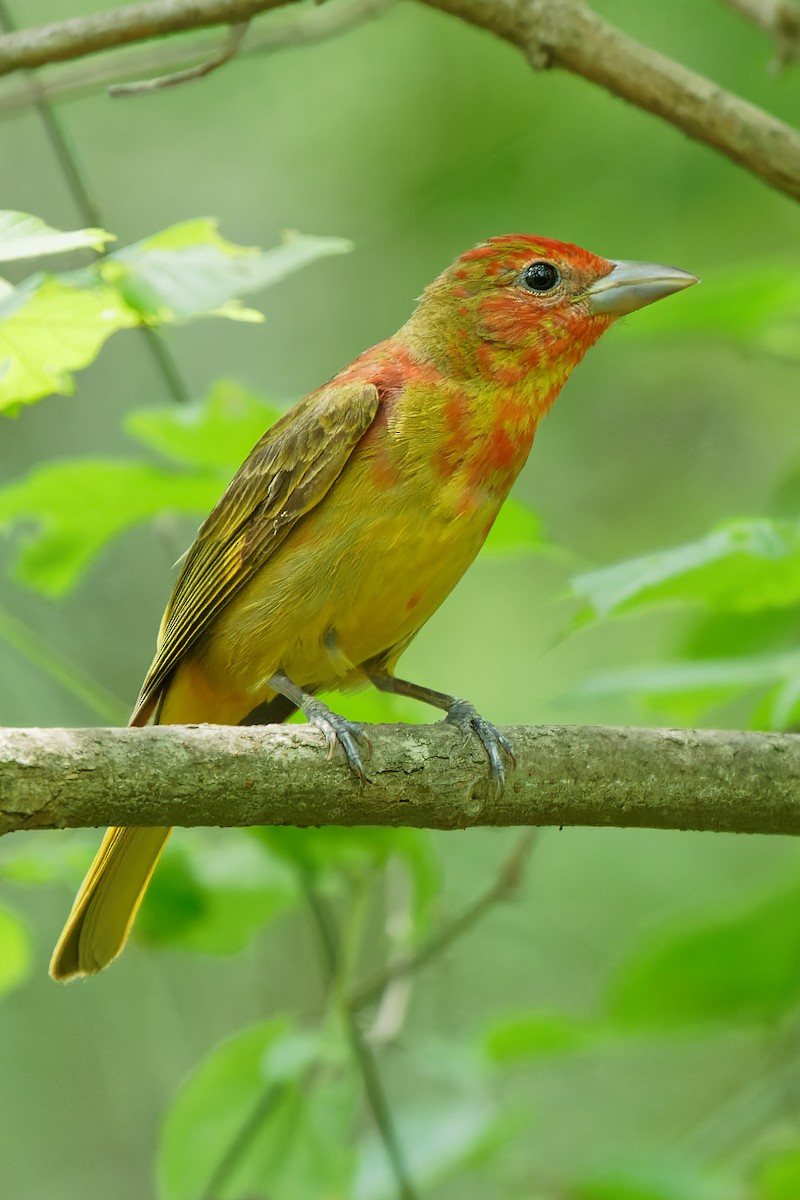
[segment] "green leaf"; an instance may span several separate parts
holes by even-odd
[[[296,904],[299,898],[295,874],[279,860],[265,856],[255,843],[239,831],[214,831],[186,830],[179,841],[170,845],[149,888],[136,928],[137,934],[149,942],[208,953],[227,954],[239,951],[271,920]]]
[[[624,964],[610,990],[607,1008],[609,1016],[626,1029],[683,1030],[712,1023],[737,1025],[774,1022],[800,1004],[800,923],[797,919],[800,885],[795,885],[756,901],[733,914],[710,915],[654,935]]]
[[[489,1027],[484,1038],[484,1049],[489,1059],[500,1065],[582,1050],[596,1040],[596,1030],[586,1022],[559,1014],[533,1012],[495,1022]]]
[[[730,1179],[716,1179],[707,1177],[681,1163],[648,1162],[644,1167],[633,1166],[609,1171],[578,1183],[568,1192],[568,1200],[740,1200],[744,1200],[743,1193],[738,1190]]]
[[[340,871],[346,875],[382,867],[394,851],[396,831],[390,828],[329,826],[316,828],[276,827],[253,827],[251,835],[268,847],[271,852],[289,862],[301,866],[315,876],[320,876],[331,870]]]
[[[441,888],[441,869],[429,832],[407,828],[330,826],[315,828],[286,827],[256,827],[247,831],[273,854],[299,868],[318,884],[334,886],[342,880],[356,879],[383,869],[392,858],[404,868],[411,886],[410,914],[413,938],[419,938],[430,926],[435,900]]]
[[[800,1145],[790,1148],[784,1148],[770,1156],[761,1163],[757,1175],[757,1200],[796,1200],[800,1194]]]
[[[348,252],[352,245],[343,239],[314,237],[291,233],[279,246],[267,251],[235,245],[218,235],[216,220],[194,219],[180,224],[108,256],[99,269],[104,280],[117,288],[131,309],[147,322],[170,322],[187,319],[202,313],[222,312],[229,317],[242,314],[227,307],[238,296],[271,286],[293,272],[323,257]]]
[[[260,314],[238,307],[236,296],[273,285],[288,274],[323,257],[348,251],[351,245],[342,239],[289,235],[281,245],[267,252],[235,245],[220,237],[212,220],[191,220],[112,254],[88,268],[56,276],[35,274],[14,290],[6,286],[0,290],[0,411],[9,411],[53,392],[69,393],[75,389],[71,373],[91,363],[110,334],[144,322],[152,324],[185,320],[203,313],[245,319],[261,319]],[[81,231],[97,235],[103,231]]]
[[[191,466],[232,472],[237,469],[254,445],[281,414],[281,410],[232,381],[218,381],[203,402],[186,405],[135,410],[126,417],[124,426],[127,433],[145,445],[175,462]]]
[[[5,262],[35,257],[39,257],[87,248],[101,251],[106,243],[114,239],[114,235],[100,229],[90,228],[66,232],[52,228],[35,216],[15,211],[1,210],[0,215],[0,260]]]
[[[0,995],[11,990],[21,984],[30,973],[32,958],[32,953],[29,933],[26,927],[15,913],[4,907],[0,907]]]
[[[138,319],[122,301],[114,289],[104,286],[82,287],[54,276],[36,275],[0,300],[0,411],[9,410],[54,392],[69,394],[75,390],[71,372],[91,363],[108,337],[116,331],[136,325]]]
[[[792,730],[797,732],[800,725],[800,665],[797,670],[770,693],[755,714],[753,719],[755,728],[766,728],[779,731]]]
[[[38,467],[20,481],[0,490],[0,530],[31,524],[34,528],[21,537],[22,546],[13,574],[21,582],[49,596],[58,596],[74,585],[91,560],[110,539],[134,525],[168,511],[193,515],[206,512],[215,502],[223,488],[218,476],[205,473],[179,474],[138,462],[87,459],[48,464]]]
[[[543,539],[541,518],[525,505],[510,496],[503,505],[487,537],[483,548],[485,552],[495,555],[503,555],[533,552],[542,548],[545,544]]]
[[[782,685],[780,695],[776,695],[770,728],[785,728],[792,718],[796,699],[795,692],[800,682],[800,652],[715,660],[693,660],[634,668],[595,675],[582,683],[576,691],[581,696],[600,697],[615,695],[636,696],[669,707],[670,711],[689,721],[695,720],[710,705],[753,691]]]
[[[215,1200],[239,1200],[244,1195],[274,1195],[286,1200],[348,1196],[355,1163],[352,1138],[357,1092],[353,1078],[341,1071],[343,1052],[340,1040],[311,1034],[297,1034],[280,1018],[247,1029],[215,1049],[186,1082],[164,1123],[158,1165],[160,1200],[196,1200],[200,1195],[211,1194],[210,1186],[221,1163],[227,1158],[232,1167],[212,1190]]]
[[[666,602],[692,602],[719,611],[747,612],[796,604],[800,598],[800,522],[787,520],[741,519],[724,525],[700,540],[669,550],[633,559],[577,577],[573,582],[575,594],[587,601],[590,613],[597,617],[605,617]]]

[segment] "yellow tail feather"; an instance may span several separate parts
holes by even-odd
[[[97,973],[111,962],[123,948],[153,872],[171,829],[167,827],[152,828],[112,828],[107,831],[99,850],[80,888],[50,962],[50,975],[57,980],[66,981],[77,976]]]

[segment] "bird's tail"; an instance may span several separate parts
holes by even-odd
[[[56,980],[67,981],[77,976],[95,974],[108,965],[123,949],[164,846],[171,831],[170,827],[113,828],[108,829],[77,895],[50,962],[50,975]],[[295,709],[295,705],[278,694],[253,709],[240,724],[266,724],[285,721]],[[160,723],[175,723],[199,719],[191,712],[178,688],[172,686],[168,698],[172,705],[168,712],[161,705],[156,720]],[[234,707],[231,711],[220,709],[200,719],[235,724],[239,716]],[[130,724],[144,725],[152,714],[153,704],[136,708]]]
[[[81,886],[51,959],[50,974],[56,980],[66,981],[76,976],[96,973],[109,964],[122,950],[164,845],[171,831],[169,827],[143,828],[114,828],[107,830],[99,850]]]

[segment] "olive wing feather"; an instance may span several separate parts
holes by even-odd
[[[157,652],[143,685],[130,724],[144,723],[150,715],[180,659],[206,630],[213,619],[271,555],[304,515],[320,502],[341,473],[352,452],[373,421],[379,406],[379,393],[374,384],[355,383],[332,386],[311,394],[276,422],[257,443],[206,520],[186,556],[162,621]]]

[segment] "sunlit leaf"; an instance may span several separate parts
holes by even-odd
[[[237,297],[272,285],[291,273],[325,256],[346,252],[351,246],[342,239],[289,234],[279,246],[267,251],[237,246],[220,236],[212,219],[187,221],[134,245],[112,253],[90,267],[58,276],[35,274],[14,290],[4,287],[0,293],[0,411],[9,411],[53,392],[69,393],[75,389],[71,373],[91,363],[108,337],[118,330],[139,324],[173,322],[205,314],[244,319],[260,319],[260,315],[241,307]],[[68,239],[90,234],[106,237],[101,231],[84,231],[75,235],[58,235]],[[31,232],[32,239],[46,227],[37,225]]]
[[[202,1194],[214,1195],[215,1200],[237,1200],[244,1195],[277,1195],[283,1200],[348,1197],[355,1163],[352,1129],[356,1106],[356,1087],[352,1075],[342,1072],[342,1045],[329,1035],[298,1034],[281,1018],[247,1029],[215,1049],[186,1082],[164,1123],[158,1168],[160,1200],[195,1200]],[[216,1175],[225,1159],[231,1167]]]
[[[708,916],[654,935],[624,963],[611,988],[607,1014],[624,1028],[678,1030],[708,1024],[740,1024],[773,1022],[800,1004],[800,923],[797,919],[800,885],[794,885],[735,912]]]
[[[106,339],[117,331],[137,324],[137,317],[122,301],[114,288],[99,285],[82,287],[54,276],[37,275],[0,300],[0,412],[54,392],[68,394],[75,390],[71,372],[92,363]]]
[[[32,953],[29,934],[26,927],[15,913],[4,907],[0,907],[0,995],[11,990],[23,982],[30,972]]]
[[[279,246],[267,251],[236,245],[222,238],[213,219],[192,219],[110,254],[99,267],[104,280],[118,288],[126,303],[145,321],[170,322],[220,310],[236,297],[271,286],[289,274],[323,257],[347,252],[352,246],[343,239],[290,234]],[[224,315],[237,317],[236,310],[227,309]]]
[[[696,542],[624,562],[577,577],[573,582],[574,592],[588,603],[590,612],[597,617],[605,617],[664,602],[693,602],[715,610],[745,612],[794,604],[800,601],[800,521],[743,519],[729,523]]]
[[[261,436],[281,416],[281,410],[232,381],[219,381],[202,402],[178,406],[134,410],[126,417],[124,426],[128,434],[157,452],[174,461],[196,467],[215,468],[230,473],[238,467]]]
[[[233,953],[243,948],[264,925],[298,902],[296,875],[279,859],[266,857],[254,842],[237,831],[214,832],[194,830],[183,832],[181,839],[170,845],[149,888],[136,928],[137,934],[149,942],[209,953]]]
[[[113,537],[132,526],[166,511],[195,515],[209,511],[223,488],[217,476],[203,472],[180,474],[134,461],[77,460],[41,465],[19,481],[0,490],[0,528],[21,528],[21,548],[13,574],[18,580],[47,595],[56,596],[72,587],[93,557]]]
[[[35,257],[40,257],[87,248],[101,251],[107,242],[114,240],[115,236],[100,229],[89,228],[73,231],[64,231],[52,228],[39,218],[18,211],[2,210],[0,214],[0,261],[4,262]]]

